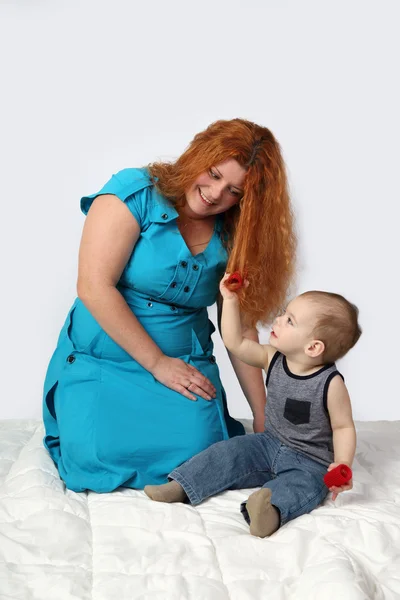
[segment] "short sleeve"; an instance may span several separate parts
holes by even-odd
[[[147,205],[149,196],[148,191],[153,184],[146,169],[141,169],[127,168],[113,175],[109,181],[96,193],[82,197],[80,203],[81,209],[84,214],[87,214],[94,199],[99,195],[112,194],[116,196],[125,203],[142,229],[143,227],[148,207]]]

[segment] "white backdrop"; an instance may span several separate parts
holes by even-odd
[[[67,311],[75,296],[78,246],[84,218],[79,209],[79,196],[96,191],[117,170],[179,155],[196,132],[218,118],[244,117],[269,127],[281,142],[287,163],[300,240],[298,290],[324,289],[342,293],[359,306],[364,333],[358,344],[339,365],[347,381],[357,419],[400,419],[400,406],[397,379],[397,355],[399,331],[398,297],[399,219],[398,165],[400,140],[398,74],[400,8],[397,0],[301,0],[207,0],[197,3],[179,0],[136,2],[129,0],[3,0],[0,5],[1,101],[0,120],[1,168],[1,418],[40,417],[41,393],[46,367]],[[216,350],[233,415],[250,416],[219,338],[215,333]]]

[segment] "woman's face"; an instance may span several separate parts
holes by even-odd
[[[195,181],[186,191],[186,215],[195,218],[204,218],[221,213],[226,211],[239,202],[243,194],[243,189],[246,171],[235,159],[230,159],[221,163],[214,165],[206,172],[199,175]]]

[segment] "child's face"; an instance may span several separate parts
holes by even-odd
[[[283,314],[276,318],[270,335],[269,344],[284,354],[292,354],[304,351],[306,347],[312,340],[312,333],[317,322],[315,303],[306,298],[299,296],[290,302]]]

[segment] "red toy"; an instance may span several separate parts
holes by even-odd
[[[225,284],[228,288],[231,291],[235,291],[239,289],[243,286],[243,279],[239,272],[233,272],[225,282]]]
[[[330,471],[326,473],[323,479],[325,484],[329,488],[335,486],[339,487],[349,482],[352,478],[352,470],[346,464],[341,464],[336,467]]]

